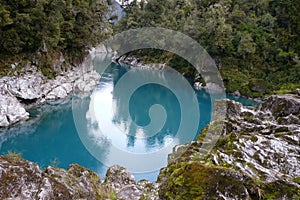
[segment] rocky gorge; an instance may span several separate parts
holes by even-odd
[[[284,95],[273,95],[268,98],[257,108],[243,106],[239,103],[229,100],[222,100],[214,102],[217,109],[220,104],[226,103],[227,107],[226,119],[222,121],[222,133],[211,150],[207,151],[202,145],[215,140],[206,136],[215,130],[221,124],[214,120],[203,129],[195,141],[174,147],[174,152],[168,156],[168,166],[160,170],[156,183],[143,180],[136,183],[134,177],[124,168],[120,166],[113,166],[108,169],[105,179],[101,181],[97,174],[76,164],[70,165],[68,170],[54,168],[49,166],[44,170],[40,170],[38,166],[13,154],[0,157],[0,199],[129,199],[258,199],[300,199],[300,173],[299,169],[300,159],[300,94],[286,94]]]
[[[294,94],[274,95],[267,98],[256,108],[243,106],[239,103],[229,100],[220,100],[215,102],[215,111],[214,115],[218,115],[218,108],[226,104],[226,119],[221,121],[216,120],[207,125],[201,132],[195,141],[182,145],[176,146],[168,158],[168,165],[161,169],[156,183],[142,180],[137,182],[127,169],[121,166],[112,166],[107,170],[106,177],[102,180],[96,173],[77,164],[71,164],[67,170],[49,166],[42,170],[37,164],[23,159],[14,152],[4,156],[0,156],[0,199],[121,199],[125,200],[140,199],[279,199],[300,199],[300,94],[298,89]],[[110,53],[103,45],[91,50],[88,57],[81,65],[63,70],[58,70],[58,76],[52,79],[45,76],[33,65],[29,65],[23,69],[15,72],[14,76],[1,77],[0,82],[0,127],[6,127],[0,131],[0,137],[9,134],[11,130],[20,128],[20,131],[11,131],[17,133],[30,132],[38,119],[30,119],[27,109],[43,104],[50,104],[42,109],[52,109],[51,102],[62,99],[61,106],[65,107],[64,103],[73,92],[90,92],[98,84],[100,76],[93,68],[93,54]],[[165,65],[154,66],[142,64],[134,58],[130,59],[126,57],[120,57],[116,62],[132,65],[163,70]],[[221,124],[222,135],[217,138],[207,136],[220,129]],[[10,126],[29,119],[28,127],[17,126]],[[211,143],[215,144],[211,150],[202,147]],[[62,109],[58,105],[55,109]]]

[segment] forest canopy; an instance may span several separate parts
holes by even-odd
[[[126,5],[124,9],[126,14],[116,25],[110,24],[107,16],[111,9],[112,0],[0,0],[0,76],[6,70],[11,70],[11,64],[17,62],[25,63],[38,60],[40,68],[49,69],[53,61],[63,54],[68,62],[81,62],[87,47],[95,45],[112,34],[133,28],[146,27],[165,27],[185,33],[201,44],[215,60],[222,74],[227,92],[239,91],[243,96],[254,97],[261,96],[265,94],[288,92],[300,87],[300,0],[164,0],[157,0],[125,1]],[[170,53],[151,50],[135,52],[136,56],[148,62],[164,62],[186,75],[195,77],[195,70],[184,60],[177,56]]]
[[[300,87],[300,0],[186,0],[143,0],[139,2],[134,1],[126,7],[126,15],[116,28],[117,31],[140,27],[155,26],[168,28],[182,32],[188,35],[200,43],[216,61],[221,71],[228,92],[240,91],[243,95],[253,97],[276,91],[277,93],[293,90]],[[163,53],[145,52],[142,59],[150,60],[154,57],[163,61],[166,57],[171,66],[179,63],[184,67],[184,62],[167,52]],[[151,54],[151,58],[146,56]],[[139,52],[140,56],[143,52]]]
[[[1,65],[5,65],[14,61],[22,60],[26,59],[31,60],[39,53],[45,53],[51,57],[55,57],[56,52],[61,52],[70,59],[74,56],[80,57],[85,51],[87,46],[94,45],[111,33],[111,26],[105,17],[108,9],[108,5],[106,0],[0,0],[0,47]]]

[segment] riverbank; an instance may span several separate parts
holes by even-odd
[[[166,63],[156,64],[148,64],[144,62],[142,58],[140,58],[133,53],[129,54],[120,56],[116,56],[113,58],[114,62],[124,66],[130,66],[148,69],[155,70],[164,70],[168,67]],[[193,80],[192,84],[195,90],[204,90],[208,92],[215,90],[212,86],[209,91],[208,85],[207,86],[199,73],[196,73],[192,78],[191,75],[193,73],[186,73],[188,74],[186,78],[192,79]],[[255,97],[247,96],[244,95],[238,90],[235,91],[227,94],[230,94],[237,97],[241,97],[250,99],[258,103],[262,103],[264,99],[272,95],[270,94],[266,94],[264,91],[264,95],[259,96]],[[257,84],[253,84],[253,88],[254,88],[252,92],[262,92],[260,88],[261,87],[266,87],[259,83]],[[300,90],[299,88],[289,93],[300,94]],[[183,76],[186,76],[186,74],[182,73]],[[224,90],[228,91],[227,89]]]
[[[58,75],[52,79],[43,75],[41,71],[37,70],[37,67],[33,65],[29,65],[14,73],[14,76],[7,76],[0,78],[0,127],[9,126],[29,118],[29,114],[26,110],[40,105],[48,101],[63,99],[74,92],[91,92],[99,82],[100,76],[93,68],[91,56],[87,56],[84,62],[75,67],[70,65],[65,71],[61,70],[57,71]]]
[[[213,134],[214,127],[221,123],[213,121],[203,129],[195,141],[175,147],[173,153],[168,156],[168,166],[160,170],[158,181],[151,183],[143,179],[137,183],[134,178],[125,168],[118,166],[113,166],[108,169],[105,179],[101,181],[97,174],[76,164],[70,165],[68,170],[54,168],[49,166],[43,171],[35,164],[24,160],[13,154],[0,158],[0,167],[1,171],[0,182],[0,198],[32,198],[39,197],[43,199],[63,198],[72,199],[84,198],[93,199],[105,199],[109,198],[130,200],[135,199],[192,199],[198,198],[205,199],[294,199],[300,198],[300,172],[298,168],[300,161],[299,155],[300,151],[299,141],[300,127],[300,95],[287,94],[285,95],[275,95],[268,98],[257,108],[245,107],[235,101],[225,100],[215,102],[216,108],[220,104],[227,103],[227,113],[226,118],[223,122],[222,135],[210,151],[206,151],[203,145],[211,143],[214,138],[209,139],[208,134]]]

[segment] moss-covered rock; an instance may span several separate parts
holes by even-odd
[[[246,188],[243,184],[244,180],[241,174],[230,169],[221,167],[204,165],[198,162],[182,162],[175,165],[170,165],[165,175],[167,178],[162,184],[160,190],[160,199],[180,199],[184,200],[197,199],[217,199],[218,195],[219,197],[235,199],[249,199],[249,195]]]
[[[300,115],[300,96],[295,95],[291,94],[287,94],[283,95],[273,95],[265,100],[260,106],[260,109],[263,111],[269,111],[276,117],[284,117],[289,115],[292,114],[299,117]]]
[[[25,160],[19,157],[5,156],[0,156],[0,198],[3,199],[9,198],[16,199],[109,199],[115,192],[111,189],[101,183],[99,176],[94,172],[76,164],[70,165],[68,171],[51,167],[47,167],[45,171],[40,170],[36,164]]]
[[[204,128],[197,138],[197,141],[175,147],[173,153],[169,155],[169,165],[165,168],[161,170],[158,180],[161,184],[160,197],[164,199],[259,199],[300,199],[300,185],[298,180],[300,175],[299,167],[300,163],[299,153],[300,151],[300,127],[298,121],[299,112],[297,109],[298,96],[287,95],[286,97],[282,96],[273,96],[268,99],[258,108],[243,107],[240,103],[228,100],[216,102],[213,117],[217,121],[213,121]],[[218,105],[226,104],[226,117],[221,124],[218,114],[220,111]],[[277,110],[276,105],[283,106],[280,110],[281,118],[277,117]],[[205,151],[205,145],[209,145],[210,142],[214,147],[209,151]],[[222,129],[221,134],[213,134],[214,131],[220,131],[220,125]],[[278,104],[277,102],[287,102],[287,105]],[[283,107],[288,105],[294,105],[293,108]],[[217,135],[219,138],[212,138]],[[225,174],[229,176],[221,176]]]

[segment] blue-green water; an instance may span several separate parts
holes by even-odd
[[[104,131],[109,132],[107,138],[124,151],[143,154],[157,151],[167,145],[168,141],[173,138],[179,127],[181,116],[180,104],[174,93],[167,88],[158,84],[146,84],[138,88],[130,98],[129,105],[125,105],[123,94],[115,93],[114,89],[120,78],[130,69],[114,65],[105,74],[101,79],[101,83],[94,93],[92,98],[88,96],[80,98],[70,97],[70,99],[59,103],[47,104],[37,109],[30,111],[32,117],[29,121],[16,125],[9,129],[0,129],[0,153],[5,155],[8,151],[21,152],[23,158],[38,163],[42,169],[49,165],[54,165],[58,167],[67,168],[70,163],[77,163],[94,171],[104,177],[107,167],[102,163],[93,157],[83,144],[73,119],[74,109],[74,105],[82,110],[83,121],[90,117],[88,114],[91,108],[91,99],[95,102],[93,105],[96,118],[100,118]],[[149,108],[155,104],[160,104],[165,110],[167,117],[165,123],[157,135],[140,139],[141,135],[146,133],[136,127],[131,126],[132,122],[129,119],[128,113],[133,121],[140,127],[146,126],[151,120],[148,114]],[[211,103],[210,95],[203,91],[195,91],[199,104],[200,114],[200,118],[197,131],[194,136],[210,121]],[[158,171],[153,172],[134,174],[137,180],[145,178],[152,181],[156,180]],[[236,100],[248,106],[257,105],[253,101],[246,99],[228,96],[228,98]],[[101,153],[105,156],[108,147],[104,145]],[[72,98],[81,100],[74,104],[72,110]],[[96,128],[85,127],[87,132]],[[118,134],[118,132],[126,132],[126,134]],[[182,88],[182,95],[186,88]],[[113,107],[113,112],[110,111],[112,105]],[[124,110],[128,108],[128,112]]]

